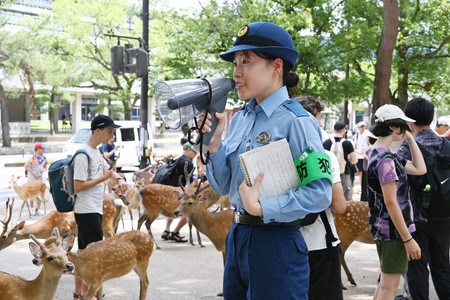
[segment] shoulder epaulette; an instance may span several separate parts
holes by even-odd
[[[290,99],[283,102],[283,105],[290,110],[298,117],[304,117],[308,116],[308,114],[301,104],[294,100]]]

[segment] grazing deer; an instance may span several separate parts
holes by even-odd
[[[140,193],[140,191],[144,185],[143,181],[136,181],[134,188],[132,185],[128,184],[128,188],[124,195],[120,193],[120,192],[115,189],[112,189],[114,198],[120,198],[128,206],[128,210],[130,215],[131,225],[131,229],[133,230],[134,229],[133,224],[133,216],[132,212],[133,208],[138,210],[138,215],[141,216]],[[122,222],[123,224],[123,220],[122,218]]]
[[[10,188],[13,188],[16,193],[23,201],[19,215],[20,219],[23,208],[26,204],[29,212],[30,218],[32,217],[30,207],[28,201],[33,201],[35,200],[40,203],[44,203],[44,214],[46,214],[46,205],[44,196],[47,187],[43,182],[38,180],[30,182],[25,183],[20,186],[17,185],[17,181],[21,176],[16,177],[12,174],[10,181]],[[38,207],[41,205],[37,204],[35,212],[35,216],[38,212]]]
[[[341,254],[340,256],[342,268],[343,267],[349,281],[353,285],[357,285],[352,275],[349,270],[345,260],[345,253],[346,251],[353,241],[357,241],[370,244],[375,244],[374,240],[369,228],[368,220],[369,208],[368,202],[354,201],[346,201],[346,210],[344,214],[340,215],[334,215],[334,221],[340,241]]]
[[[74,265],[68,259],[67,251],[73,246],[74,236],[70,235],[63,244],[60,238],[59,230],[56,227],[52,236],[43,244],[32,235],[30,237],[34,242],[29,243],[30,250],[36,261],[40,261],[43,266],[38,276],[33,280],[27,280],[19,276],[0,271],[0,300],[46,300],[53,299],[61,276],[65,273],[72,273],[74,269]]]
[[[103,282],[115,278],[128,274],[132,269],[136,272],[140,279],[140,300],[146,299],[148,283],[147,270],[149,259],[153,250],[153,241],[150,235],[143,232],[135,230],[121,233],[105,240],[89,244],[85,249],[77,253],[69,252],[67,257],[75,266],[74,276],[81,278],[89,287],[86,295],[83,299],[91,299],[97,292],[97,299],[101,299],[103,294],[102,287]]]
[[[0,250],[4,249],[17,241],[29,238],[30,234],[33,234],[36,238],[45,239],[49,238],[54,228],[58,227],[63,235],[72,230],[76,227],[76,223],[73,212],[69,212],[63,213],[53,210],[47,215],[40,220],[32,224],[25,226],[25,221],[21,221],[15,226],[8,226],[11,219],[14,200],[13,198],[11,204],[9,204],[9,198],[6,207],[7,211],[5,221],[2,222],[4,227],[0,239]]]

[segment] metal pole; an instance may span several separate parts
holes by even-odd
[[[141,157],[140,166],[141,169],[146,167],[148,163],[146,153],[147,141],[148,109],[148,74],[142,77],[141,86],[141,97],[140,110],[141,128],[141,132],[144,135],[140,137],[143,144],[142,149],[143,152]],[[148,48],[149,43],[148,42],[149,35],[148,31],[149,21],[149,0],[143,0],[142,7],[142,19],[143,29],[142,38],[144,41],[144,46],[148,54],[149,49]]]

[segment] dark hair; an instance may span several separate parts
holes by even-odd
[[[299,80],[298,76],[295,72],[291,72],[292,66],[290,63],[285,60],[283,60],[283,83],[287,88],[294,87],[298,84]],[[279,57],[269,54],[262,52],[257,51],[253,51],[256,55],[264,59],[268,60],[273,61]],[[245,55],[248,55],[248,52],[253,50],[246,50],[244,51]]]
[[[416,122],[413,124],[420,125],[430,125],[433,119],[434,113],[434,105],[429,101],[423,98],[414,98],[408,102],[404,108],[404,112],[406,116],[415,120]]]
[[[369,144],[374,145],[377,140],[378,139],[369,136],[368,139]]]
[[[407,122],[401,119],[395,119],[391,120],[388,120],[384,122],[377,122],[372,126],[370,130],[375,136],[380,137],[384,137],[389,136],[392,132],[393,131],[389,128],[392,126],[401,129],[402,133],[405,133],[409,128]]]
[[[294,98],[293,99],[300,103],[303,107],[315,117],[319,112],[323,111],[325,107],[324,106],[320,101],[315,99],[313,96],[307,95],[305,96],[298,96]]]

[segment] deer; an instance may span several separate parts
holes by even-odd
[[[122,194],[114,188],[112,190],[114,198],[115,197],[122,199],[127,206],[128,206],[128,210],[130,215],[131,225],[131,229],[133,230],[134,229],[133,224],[133,216],[132,212],[133,208],[138,210],[138,215],[141,216],[140,194],[140,190],[142,189],[144,185],[144,181],[136,181],[134,187],[132,185],[128,184],[128,188],[124,195]],[[122,222],[123,224],[123,220],[122,218]]]
[[[68,252],[68,259],[75,267],[73,275],[82,279],[89,287],[86,296],[80,299],[92,299],[96,293],[98,299],[102,299],[103,292],[102,287],[103,282],[126,275],[132,270],[136,272],[140,279],[140,293],[139,300],[145,300],[146,298],[149,281],[147,275],[147,271],[149,260],[153,250],[153,240],[151,236],[141,231],[134,230],[118,234],[108,239],[89,244],[85,249],[76,253],[72,252]],[[36,260],[36,264],[41,263]]]
[[[33,234],[36,238],[45,239],[49,238],[54,228],[58,227],[63,235],[73,230],[77,226],[73,212],[62,213],[55,210],[50,211],[50,213],[35,223],[26,226],[24,221],[19,222],[16,226],[9,226],[11,219],[14,201],[12,198],[12,202],[8,199],[6,206],[6,213],[5,220],[2,222],[4,227],[1,235],[0,236],[0,250],[4,249],[17,241],[29,238],[30,234]]]
[[[175,196],[174,191],[181,191],[181,187],[175,187],[167,185],[153,183],[149,185],[144,186],[140,193],[144,212],[138,221],[138,231],[144,222],[148,232],[153,237],[151,226],[152,222],[161,214],[170,218],[177,218],[173,213],[179,204],[179,200]],[[221,196],[213,191],[210,187],[203,189],[202,192],[208,200],[204,205],[208,207],[215,203]],[[193,170],[189,175],[187,171],[187,166],[185,166],[185,175],[187,179],[186,182],[190,181],[193,174]],[[197,231],[197,235],[200,246],[202,246],[199,233]],[[189,235],[190,236],[191,246],[193,244],[191,231]],[[155,241],[156,248],[160,250],[160,248]],[[181,181],[181,175],[179,181]]]
[[[23,201],[19,215],[19,219],[21,217],[22,211],[25,205],[27,206],[29,213],[31,219],[32,215],[28,201],[35,200],[40,203],[44,203],[44,214],[46,214],[46,204],[44,196],[47,186],[43,182],[38,180],[25,183],[20,186],[18,186],[17,182],[21,176],[16,177],[12,174],[10,181],[10,188],[13,188],[16,193]],[[38,211],[39,203],[36,207],[35,214],[36,215]]]
[[[59,229],[55,228],[51,237],[46,240],[44,244],[38,241],[34,235],[29,236],[34,242],[29,243],[30,250],[36,261],[40,261],[43,266],[38,276],[33,280],[27,280],[19,276],[0,271],[0,300],[9,300],[13,299],[28,300],[46,300],[54,298],[60,279],[63,274],[74,272],[74,264],[68,260],[68,252],[73,244],[74,236],[70,235],[63,243],[60,237]]]
[[[345,260],[345,252],[354,240],[369,244],[373,244],[375,243],[369,227],[368,221],[369,207],[368,202],[354,201],[346,201],[346,210],[344,214],[340,215],[334,215],[334,221],[340,241],[341,254],[340,256],[341,264],[346,274],[348,280],[352,285],[356,286],[356,283],[351,274]]]
[[[77,233],[77,229],[74,212],[66,212],[64,213],[53,210],[47,215],[38,221],[29,225],[25,225],[25,221],[20,222],[14,226],[10,226],[10,224],[14,200],[13,198],[11,205],[9,198],[6,204],[7,211],[4,222],[2,220],[3,230],[0,236],[0,250],[4,249],[17,241],[29,238],[29,235],[32,234],[37,238],[45,239],[50,237],[53,228],[57,227],[60,228],[60,232],[64,235],[70,232],[75,234]],[[103,208],[102,227],[105,238],[109,238],[115,235],[117,225],[121,215],[120,214],[122,206],[105,196],[103,203]]]

